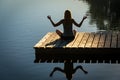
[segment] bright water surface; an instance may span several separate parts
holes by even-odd
[[[72,14],[72,17],[79,23],[84,15],[88,15],[88,18],[84,21],[82,26],[79,28],[74,27],[77,31],[90,32],[96,32],[96,31],[105,29],[107,28],[102,28],[96,24],[98,22],[93,22],[97,20],[96,15],[92,17],[94,18],[93,20],[89,11],[92,6],[86,2],[91,0],[83,0],[85,1],[79,0],[0,0],[0,80],[66,80],[66,77],[61,72],[57,72],[52,76],[54,77],[49,77],[50,72],[54,69],[53,68],[57,66],[63,68],[64,64],[62,63],[42,63],[36,64],[33,62],[35,58],[35,54],[34,56],[35,51],[33,47],[47,32],[54,31],[57,29],[61,29],[62,31],[62,25],[56,28],[53,27],[49,21],[46,16],[51,14],[52,19],[56,22],[63,18],[64,11],[67,9],[71,10]],[[81,64],[89,73],[86,75],[82,73],[79,69],[73,76],[73,80],[119,80],[120,78],[120,65],[118,64],[83,64],[85,63]],[[106,17],[102,26],[107,25],[109,21],[108,22]],[[81,63],[74,63],[74,67],[80,64]],[[102,23],[101,19],[99,18],[100,19],[101,23]],[[100,1],[102,0],[98,0],[96,1]]]

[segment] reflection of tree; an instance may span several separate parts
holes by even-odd
[[[86,75],[88,72],[84,70],[82,66],[80,65],[75,68],[73,68],[73,62],[72,62],[68,60],[68,62],[67,60],[64,64],[64,69],[58,68],[60,67],[55,67],[52,72],[51,71],[50,77],[52,77],[55,71],[59,71],[65,74],[67,79],[70,80],[72,79],[72,75],[79,69],[81,69]]]
[[[91,15],[91,25],[92,23],[96,23],[96,24],[99,30],[100,29],[110,29],[115,28],[113,29],[119,28],[120,31],[119,24],[120,26],[120,10],[119,12],[120,8],[120,0],[83,0],[87,2],[88,2],[88,3],[90,7],[89,12]]]

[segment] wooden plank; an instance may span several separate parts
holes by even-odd
[[[112,36],[111,32],[109,32],[106,34],[106,38],[104,48],[110,48],[111,42],[111,34]]]
[[[53,34],[50,32],[49,32],[37,43],[34,47],[34,48],[38,48],[45,42],[46,42],[47,39],[51,37],[50,36]]]
[[[120,32],[118,32],[117,35],[118,36],[117,43],[117,48],[120,48]]]
[[[47,49],[48,48],[53,48],[56,44],[57,40],[61,38],[55,33],[51,34],[53,35],[50,39],[49,37],[50,42],[45,45]]]
[[[46,48],[47,44],[49,44],[53,38],[51,37],[54,37],[55,33],[54,31],[52,34],[51,32],[51,35],[44,41],[42,45],[40,45],[40,48]]]
[[[101,33],[100,39],[98,44],[98,48],[104,48],[105,39],[106,35],[106,33]]]
[[[79,35],[78,36],[76,40],[72,46],[73,47],[75,48],[78,47],[78,46],[82,39],[85,32],[81,32],[77,34]]]
[[[66,48],[71,48],[74,43],[78,37],[79,33],[77,32],[74,40],[70,42],[66,45]]]
[[[90,33],[90,35],[86,43],[85,47],[87,48],[91,48],[92,43],[94,39],[95,33]]]
[[[89,33],[85,33],[78,47],[80,47],[84,48],[88,39],[89,35]]]
[[[112,35],[111,48],[117,48],[117,34],[113,32]]]
[[[100,33],[96,33],[91,47],[93,48],[97,48],[98,46],[99,41],[100,37]]]

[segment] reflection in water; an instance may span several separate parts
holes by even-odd
[[[89,73],[85,70],[84,70],[82,66],[80,65],[75,68],[73,66],[73,62],[72,62],[68,60],[64,63],[64,69],[58,68],[60,67],[55,67],[51,73],[50,72],[50,77],[52,77],[55,71],[59,71],[65,74],[67,79],[67,80],[71,80],[72,79],[72,75],[79,69],[81,69],[85,74]]]
[[[89,9],[88,13],[90,13],[91,20],[90,21],[91,24],[95,23],[97,26],[99,30],[120,30],[120,10],[119,12],[120,8],[120,4],[119,6],[120,2],[120,0],[83,0],[86,1],[89,5]]]

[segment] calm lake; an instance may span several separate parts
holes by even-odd
[[[54,73],[53,77],[49,77],[50,74],[54,67],[59,67],[63,69],[64,67],[64,63],[34,63],[35,55],[35,51],[33,47],[47,32],[52,32],[58,29],[62,30],[62,24],[58,27],[54,28],[50,22],[47,18],[48,15],[51,15],[53,21],[58,22],[59,20],[64,18],[64,11],[68,9],[72,12],[72,17],[77,21],[75,22],[79,22],[82,20],[83,16],[87,16],[87,19],[85,20],[80,28],[78,28],[73,25],[73,28],[80,32],[92,32],[101,31],[108,30],[106,31],[112,30],[119,31],[120,29],[120,1],[118,0],[0,0],[0,80],[67,80],[65,75],[62,73],[58,71]],[[120,64],[107,64],[103,63],[99,64],[98,63],[94,64],[76,63],[74,63],[74,67],[79,66],[77,65],[82,65],[84,69],[88,71],[88,74],[84,74],[81,70],[75,71],[77,72],[73,75],[72,80],[119,80],[120,78]]]

